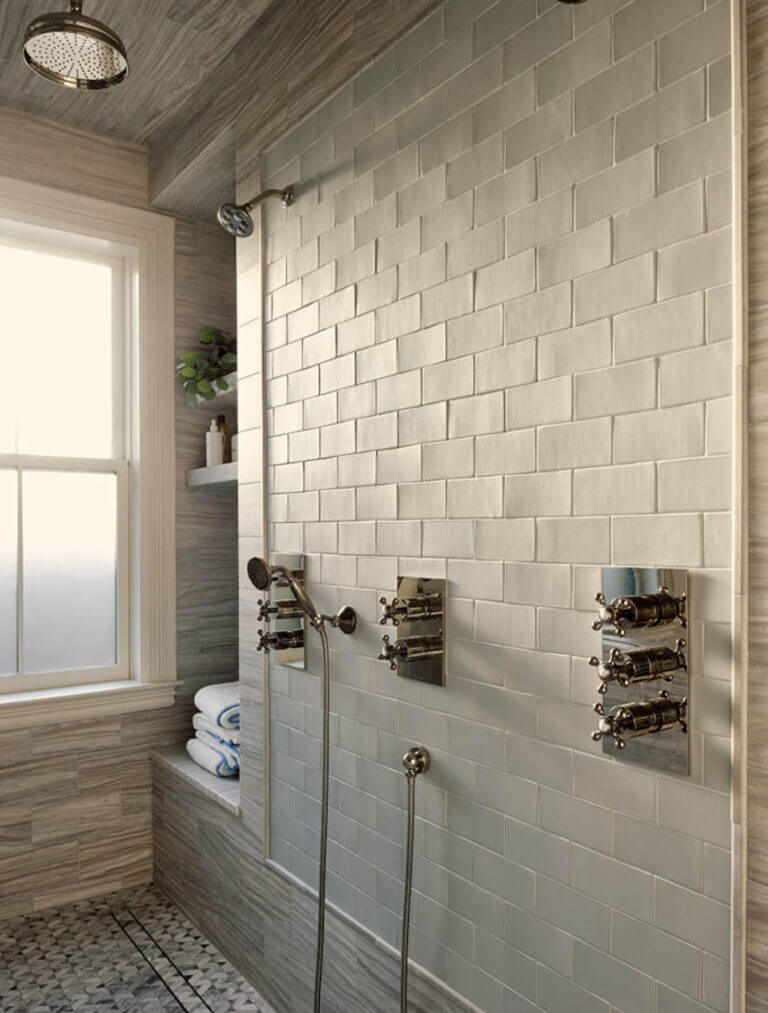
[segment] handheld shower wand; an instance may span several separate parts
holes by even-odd
[[[417,776],[427,771],[430,765],[430,756],[428,750],[422,746],[415,745],[410,748],[402,759],[408,788],[408,804],[404,896],[401,945],[401,972],[400,1005],[401,1013],[408,1013],[408,966],[410,923],[415,829],[415,784]]]
[[[318,891],[318,918],[314,1002],[314,1013],[321,1013],[321,1002],[325,931],[326,890],[329,810],[330,752],[330,662],[326,622],[350,635],[356,629],[356,611],[348,605],[331,617],[318,612],[303,586],[288,567],[280,565],[270,565],[264,558],[254,557],[247,562],[248,577],[257,589],[265,592],[275,580],[284,580],[288,585],[295,599],[321,637],[323,661],[322,726],[321,822]]]

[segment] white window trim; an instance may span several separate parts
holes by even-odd
[[[0,694],[0,729],[167,706],[173,702],[176,680],[175,456],[174,435],[174,221],[167,216],[0,176],[0,221],[21,235],[44,234],[45,228],[92,239],[110,249],[123,251],[132,274],[131,286],[138,312],[132,314],[131,357],[131,499],[131,664],[129,680],[62,688]]]

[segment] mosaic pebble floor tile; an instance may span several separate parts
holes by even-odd
[[[0,1010],[4,1013],[213,1013],[275,1013],[212,944],[155,887],[143,887],[110,896],[0,923]]]

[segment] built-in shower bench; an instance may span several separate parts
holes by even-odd
[[[234,815],[240,815],[240,783],[238,778],[221,778],[203,769],[190,758],[182,744],[153,750],[151,755],[153,764],[177,776],[209,798],[218,803]]]

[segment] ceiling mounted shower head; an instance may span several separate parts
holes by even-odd
[[[45,14],[34,19],[27,27],[23,47],[23,58],[34,71],[49,81],[67,87],[88,90],[103,89],[120,83],[127,77],[129,68],[125,47],[117,34],[106,25],[82,14],[82,0],[71,0],[69,11]]]
[[[286,208],[294,202],[294,192],[293,187],[289,186],[282,189],[269,189],[264,191],[252,200],[243,205],[227,203],[220,206],[217,213],[218,222],[229,234],[237,238],[246,238],[254,232],[254,223],[249,211],[268,198],[273,197],[278,197]]]

